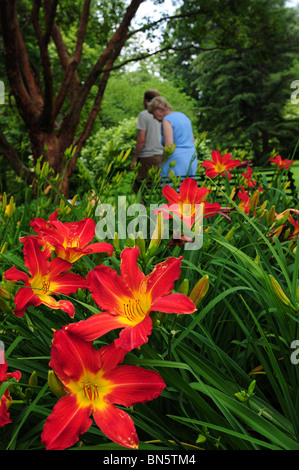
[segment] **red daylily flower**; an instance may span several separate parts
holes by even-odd
[[[202,167],[207,168],[205,172],[206,176],[213,178],[221,174],[221,176],[225,177],[225,173],[227,173],[228,179],[231,179],[231,173],[228,171],[242,164],[241,160],[233,159],[232,155],[228,153],[222,156],[219,151],[213,151],[211,153],[212,157],[212,161],[206,160],[202,163]]]
[[[199,214],[199,209],[201,204],[204,204],[203,217],[208,217],[217,214],[221,208],[219,203],[210,203],[205,201],[207,195],[212,191],[204,187],[199,188],[196,181],[192,178],[187,178],[182,181],[178,194],[171,186],[167,185],[163,186],[162,193],[168,202],[168,203],[158,208],[155,212],[162,212],[164,217],[167,218],[170,216],[170,211],[181,218],[186,223],[188,228],[190,229],[194,223],[197,215]]]
[[[0,428],[12,422],[9,414],[8,409],[12,402],[12,399],[9,392],[9,389],[7,388],[4,393],[0,400]],[[5,360],[0,362],[0,386],[4,382],[8,380],[13,377],[15,380],[19,381],[21,377],[21,371],[16,371],[11,373],[7,373],[7,363]]]
[[[19,240],[22,242],[29,237],[39,238],[39,243],[47,250],[54,250],[57,256],[71,263],[73,263],[83,256],[93,253],[104,253],[112,254],[114,248],[111,244],[104,242],[89,244],[93,239],[95,235],[95,223],[94,219],[86,218],[80,221],[63,223],[57,219],[58,215],[56,210],[49,218],[48,222],[40,218],[36,218],[31,222],[31,226],[38,236],[30,235]]]
[[[34,238],[28,238],[24,243],[24,264],[28,269],[31,277],[26,273],[19,270],[13,267],[4,273],[5,280],[14,281],[23,281],[26,285],[20,288],[15,297],[15,308],[14,313],[18,316],[23,316],[25,311],[30,305],[37,306],[41,304],[46,305],[52,309],[61,309],[73,317],[75,313],[75,309],[72,303],[67,300],[62,300],[56,301],[52,296],[60,293],[67,294],[75,293],[79,288],[86,289],[86,279],[79,275],[68,272],[71,268],[72,264],[60,258],[55,258],[48,262],[45,253],[40,250],[38,241]]]
[[[120,405],[128,407],[151,400],[158,397],[166,386],[158,372],[146,370],[138,366],[124,365],[119,365],[123,360],[126,352],[116,348],[114,344],[103,347],[98,351],[88,342],[68,334],[66,329],[55,331],[52,347],[50,365],[62,383],[67,394],[59,399],[52,412],[45,422],[41,439],[47,450],[62,450],[72,446],[78,441],[79,435],[85,433],[92,423],[91,414],[100,430],[111,440],[124,447],[136,449],[139,443],[133,420],[127,413],[114,405]]]
[[[276,235],[280,235],[282,231],[282,229],[287,227],[286,223],[281,225],[282,218],[283,219],[289,222],[293,227],[293,232],[289,234],[287,238],[288,240],[292,240],[297,238],[299,234],[299,221],[295,219],[292,215],[292,213],[298,217],[299,213],[299,209],[288,209],[279,214],[275,212],[275,221],[280,221],[280,224],[276,230],[269,235],[270,236]],[[282,227],[281,229],[279,228]]]
[[[289,222],[293,225],[294,229],[292,233],[289,237],[289,239],[294,239],[298,237],[299,233],[299,223],[298,219],[297,221],[290,215],[288,219]]]
[[[104,312],[93,315],[86,320],[68,325],[68,331],[89,341],[96,339],[112,330],[121,328],[120,336],[115,341],[116,346],[129,351],[140,346],[148,340],[147,336],[151,334],[152,326],[152,321],[149,315],[151,311],[182,314],[189,314],[194,312],[196,308],[192,301],[185,294],[171,293],[174,287],[174,281],[180,277],[181,258],[169,258],[165,261],[157,264],[152,272],[145,276],[136,263],[139,255],[139,247],[123,249],[121,255],[120,277],[114,269],[106,266],[98,266],[88,273],[87,279],[88,287],[95,302]]]
[[[291,164],[293,164],[293,161],[291,160],[286,159],[282,159],[280,155],[275,156],[277,157],[273,157],[269,159],[269,161],[274,163],[278,165],[278,170],[282,170],[284,169],[288,170]]]
[[[256,181],[252,179],[252,168],[249,166],[248,165],[247,171],[241,174],[244,178],[244,181],[245,185],[249,188],[255,188],[257,187],[257,183]],[[265,191],[260,187],[256,188],[260,191]]]
[[[248,193],[245,190],[243,186],[240,189],[240,190],[237,195],[241,200],[240,204],[239,205],[240,209],[246,214],[250,213],[249,212],[250,201],[250,197]]]

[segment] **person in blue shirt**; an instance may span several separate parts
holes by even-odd
[[[148,106],[148,112],[153,114],[154,118],[162,123],[162,142],[164,146],[164,153],[162,159],[161,177],[168,177],[169,171],[173,169],[175,176],[191,177],[195,176],[197,168],[197,158],[191,121],[184,113],[173,110],[171,106],[164,97],[158,96],[151,101]],[[169,158],[165,162],[165,148],[175,145],[175,149]],[[170,162],[174,162],[169,168]]]

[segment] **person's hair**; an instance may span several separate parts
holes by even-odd
[[[151,90],[147,90],[144,94],[144,100],[149,101],[150,101],[154,98],[158,96],[159,96],[159,92],[158,91],[154,89],[149,89]]]
[[[157,97],[156,97],[150,102],[148,106],[148,110],[151,114],[157,109],[161,109],[164,111],[172,111],[172,107],[164,97],[159,96]]]

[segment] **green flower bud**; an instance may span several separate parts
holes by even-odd
[[[66,395],[67,394],[64,388],[62,383],[58,377],[53,370],[50,370],[48,373],[48,384],[51,391],[56,397],[60,398]]]
[[[210,276],[206,275],[199,280],[193,288],[189,296],[190,299],[192,300],[196,307],[197,307],[208,291],[209,287],[209,277]]]

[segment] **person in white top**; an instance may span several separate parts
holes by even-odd
[[[134,187],[134,191],[137,192],[142,182],[147,176],[149,169],[153,167],[160,168],[161,160],[163,153],[163,147],[161,139],[161,123],[155,119],[147,110],[148,105],[154,97],[159,96],[159,92],[156,90],[147,90],[144,94],[144,106],[145,110],[139,113],[137,120],[137,125],[138,133],[134,156],[130,167],[132,171],[136,163],[140,163],[136,180]]]

